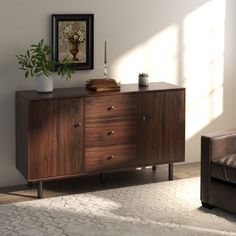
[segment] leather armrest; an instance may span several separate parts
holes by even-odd
[[[201,139],[201,201],[207,203],[209,203],[209,199],[210,183],[211,180],[210,165],[211,160],[214,160],[229,154],[236,153],[236,130],[230,130],[226,131],[222,131],[202,136]]]
[[[227,131],[222,131],[215,133],[202,136],[202,140],[208,140],[208,146],[209,150],[208,157],[210,160],[215,160],[224,156],[227,155],[231,154],[236,153],[236,130],[231,130]]]

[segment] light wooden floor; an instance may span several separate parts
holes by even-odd
[[[44,183],[44,198],[53,197],[71,194],[82,193],[114,188],[151,183],[159,181],[168,181],[168,169],[167,165],[157,166],[157,171],[152,171],[152,169],[147,167],[146,169],[125,171],[105,174],[105,184],[100,184],[98,175],[75,178],[71,179],[52,181]],[[0,204],[4,204],[9,203],[33,200],[37,199],[36,196],[37,195],[36,186],[30,187],[26,185],[10,187],[0,189]],[[200,163],[192,163],[188,164],[178,164],[174,165],[174,179],[182,179],[196,177],[200,176]]]

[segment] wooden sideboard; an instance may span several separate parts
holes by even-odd
[[[121,86],[121,91],[96,93],[81,87],[77,88],[56,89],[51,93],[38,93],[34,91],[16,91],[16,167],[29,183],[38,182],[38,197],[42,198],[43,194],[42,183],[47,180],[99,173],[125,168],[148,166],[155,166],[159,164],[169,164],[169,180],[173,179],[173,163],[184,161],[185,145],[185,89],[171,84],[161,82],[157,83],[151,83],[148,87],[142,88],[135,84]]]

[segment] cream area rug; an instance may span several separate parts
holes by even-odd
[[[199,199],[200,193],[200,181],[198,177],[189,179],[161,182],[106,190],[88,193],[25,202],[5,205],[0,206],[0,235],[28,235],[36,236],[43,235],[47,236],[60,235],[68,236],[72,235],[81,236],[136,236],[169,235],[194,236],[202,235],[206,236],[217,235],[236,235],[236,215],[231,214],[219,209],[208,210],[201,208],[201,204]]]

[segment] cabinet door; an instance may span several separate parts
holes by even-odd
[[[83,107],[84,109],[83,99],[63,99],[59,100],[34,101],[29,104],[29,135],[28,139],[29,145],[28,149],[29,155],[28,163],[29,169],[29,177],[31,180],[61,176],[75,175],[81,172],[83,167],[83,157],[84,153],[83,148],[83,126],[84,128],[83,119]]]
[[[184,161],[185,137],[185,90],[179,90],[177,91],[166,91],[147,93],[140,94],[138,104],[139,109],[138,136],[138,150],[140,164],[147,165]]]

